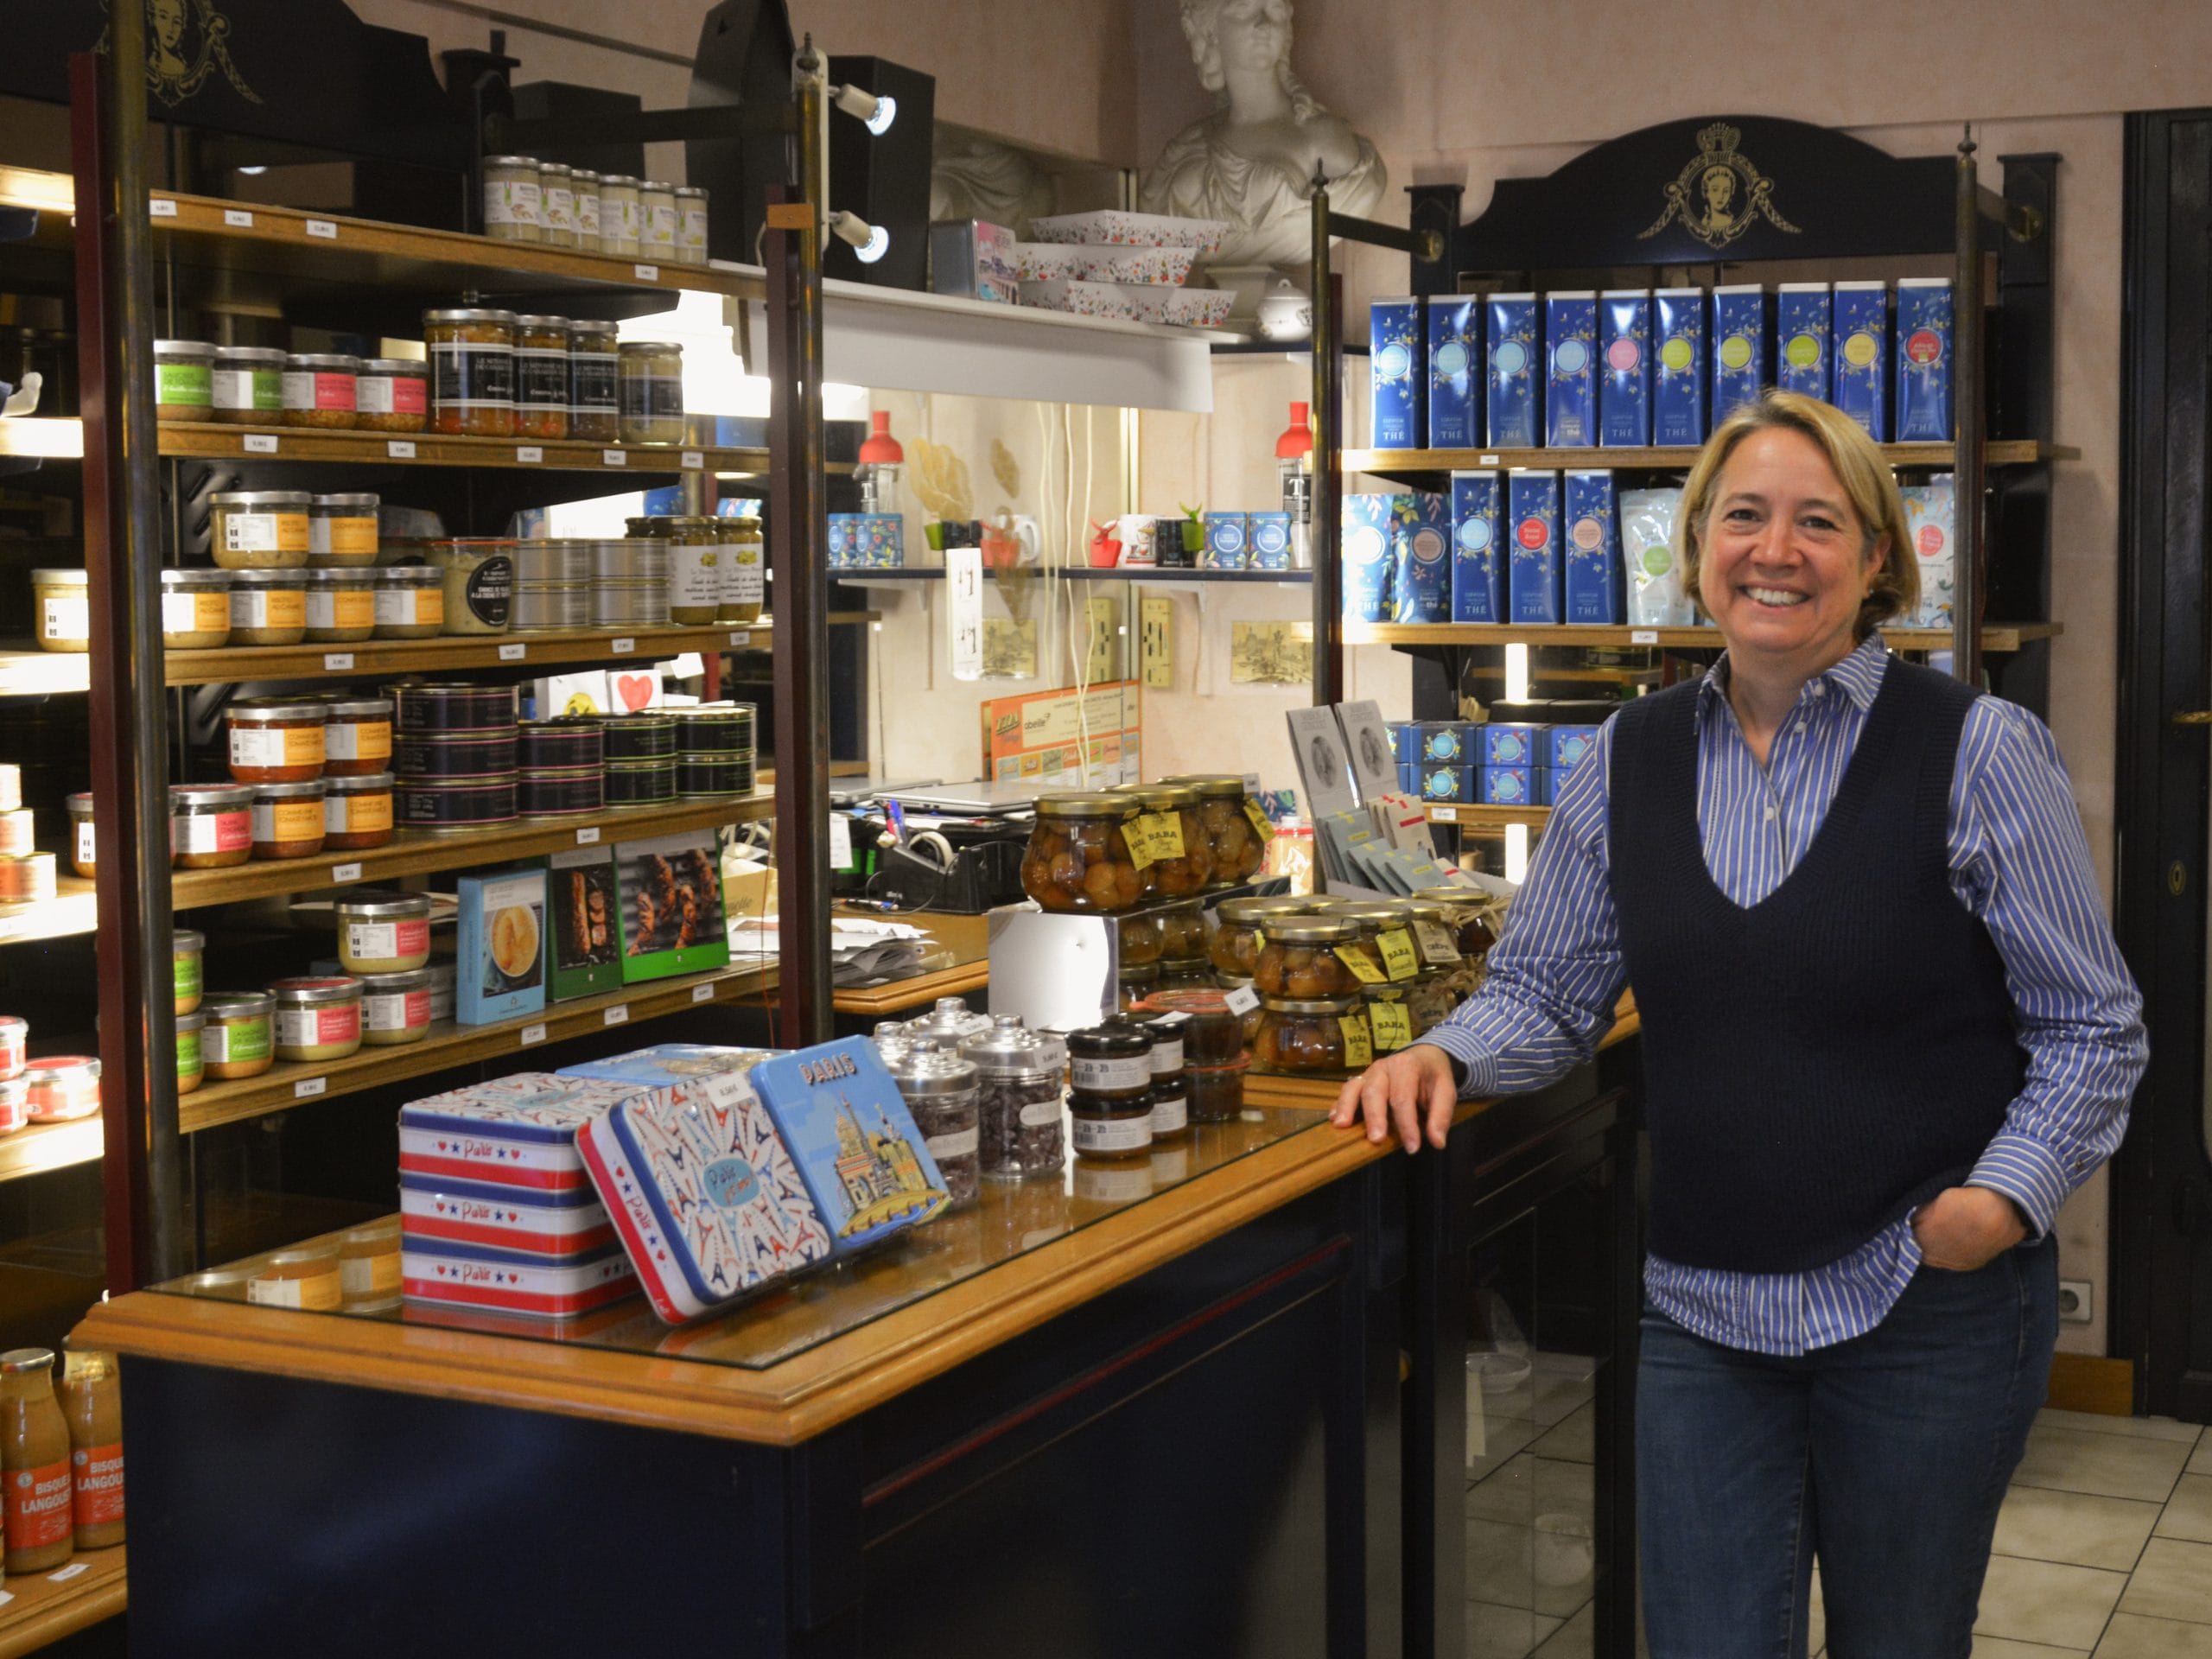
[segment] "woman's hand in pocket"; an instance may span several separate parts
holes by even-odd
[[[1916,1211],[1910,1224],[1925,1265],[1947,1271],[1968,1272],[1977,1270],[2026,1238],[2026,1230],[2013,1203],[2004,1195],[1988,1188],[1965,1186],[1945,1190]]]

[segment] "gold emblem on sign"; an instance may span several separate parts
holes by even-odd
[[[1657,220],[1637,239],[1649,239],[1677,221],[1695,238],[1717,251],[1737,240],[1761,217],[1786,234],[1802,233],[1776,210],[1771,199],[1774,184],[1737,149],[1741,130],[1724,123],[1714,123],[1697,133],[1699,153],[1663,190],[1669,205]]]
[[[230,56],[231,20],[214,7],[213,0],[144,0],[148,29],[147,79],[150,91],[166,105],[173,107],[195,95],[218,68],[240,96],[257,105],[264,101],[247,84]],[[105,52],[108,43],[104,35],[98,49]]]

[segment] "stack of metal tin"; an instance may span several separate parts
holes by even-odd
[[[756,708],[750,703],[722,702],[682,709],[676,714],[677,744],[677,791],[685,799],[751,793],[754,788],[756,760]]]
[[[601,544],[584,540],[523,541],[516,545],[512,627],[516,631],[580,631],[594,626],[594,549]]]
[[[478,830],[518,817],[518,716],[516,688],[460,684],[394,684],[385,689],[396,703],[393,769],[396,775],[395,816],[401,827],[442,831]]]
[[[537,819],[588,816],[602,811],[605,804],[602,722],[597,718],[587,716],[524,722],[519,728],[518,800],[521,816]]]
[[[672,804],[677,797],[677,721],[674,713],[648,710],[607,717],[601,723],[605,766],[605,800],[610,808]]]
[[[665,543],[647,540],[628,539],[591,543],[591,627],[618,632],[633,628],[664,627],[669,625],[670,551]]]

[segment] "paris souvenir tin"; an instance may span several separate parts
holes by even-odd
[[[936,1215],[949,1202],[944,1183],[899,1093],[868,1039],[855,1037],[805,1049],[755,1065],[750,1076],[753,1090],[770,1111],[840,1257]]]
[[[556,1262],[523,1252],[410,1238],[402,1252],[402,1293],[406,1300],[543,1317],[566,1317],[588,1311],[632,1294],[637,1284],[621,1246],[612,1243],[588,1255]]]
[[[473,1181],[563,1193],[583,1189],[586,1177],[574,1142],[576,1130],[637,1090],[632,1086],[526,1071],[434,1096],[403,1107],[399,1115],[400,1168],[404,1175]]]
[[[594,1252],[617,1238],[608,1211],[588,1186],[561,1192],[542,1192],[480,1182],[404,1174],[400,1189],[403,1235],[410,1243],[420,1240],[508,1249],[548,1258],[568,1258]]]

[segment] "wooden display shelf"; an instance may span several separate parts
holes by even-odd
[[[172,686],[322,677],[359,678],[378,675],[501,667],[517,664],[548,666],[653,662],[684,654],[771,649],[772,623],[766,615],[753,624],[695,627],[661,626],[620,632],[579,631],[443,637],[416,640],[377,640],[346,645],[245,646],[166,652],[165,683]]]
[[[363,1048],[344,1059],[319,1064],[278,1063],[257,1077],[208,1084],[179,1100],[180,1128],[188,1134],[285,1109],[311,1101],[336,1098],[413,1077],[480,1062],[508,1061],[507,1070],[525,1069],[529,1051],[557,1041],[717,1001],[741,1001],[771,993],[778,982],[774,964],[748,964],[622,988],[618,991],[554,1004],[527,1016],[478,1027],[439,1021],[422,1040],[410,1046]]]
[[[102,1120],[97,1115],[67,1122],[32,1125],[0,1137],[0,1183],[97,1160],[104,1155]]]
[[[1347,449],[1341,453],[1340,471],[1389,477],[1432,476],[1461,471],[1520,468],[1562,471],[1629,469],[1688,470],[1701,452],[1698,446],[1677,447],[1544,448]],[[1990,466],[2021,466],[2080,458],[2079,448],[2031,440],[1996,440],[1985,445],[1985,463]],[[1878,447],[1894,468],[1945,468],[1956,465],[1956,445],[1949,443],[1886,443]]]
[[[32,643],[18,642],[11,648],[0,651],[0,696],[36,696],[85,692],[89,687],[89,658],[86,653],[46,652]]]
[[[375,883],[407,876],[505,863],[581,846],[661,836],[766,818],[772,810],[772,795],[763,793],[610,810],[580,819],[520,822],[491,830],[446,836],[405,834],[385,849],[351,854],[323,854],[309,859],[256,861],[226,869],[175,872],[171,887],[173,907],[179,911],[319,889]]]
[[[83,444],[81,421],[75,417],[21,416],[0,420],[0,456],[50,459],[81,459]]]
[[[1505,645],[1634,647],[1720,650],[1726,645],[1717,629],[1710,627],[1642,628],[1604,626],[1451,624],[1376,624],[1345,622],[1342,636],[1346,645]],[[1984,652],[2016,652],[2024,642],[2056,638],[2064,632],[2062,622],[1984,623],[1980,641]],[[1891,648],[1903,652],[1950,650],[1954,638],[1948,629],[1886,627],[1880,631]]]
[[[1514,825],[1541,827],[1547,823],[1552,810],[1548,807],[1470,804],[1432,804],[1426,808],[1428,823],[1453,825],[1462,829],[1497,830]]]
[[[750,476],[766,474],[770,459],[766,448],[626,445],[568,441],[442,436],[427,433],[405,435],[274,426],[260,428],[205,423],[164,423],[158,427],[158,452],[164,459],[260,460],[405,466],[491,467],[626,473],[643,476],[709,469],[721,475]],[[849,467],[830,466],[828,472],[850,471]]]
[[[25,1575],[10,1575],[5,1587],[9,1599],[0,1605],[0,1659],[30,1654],[125,1611],[127,1604],[126,1545],[82,1552],[61,1567]]]
[[[95,883],[67,874],[57,876],[57,896],[54,901],[30,905],[0,906],[0,944],[90,934],[95,927]],[[57,853],[57,861],[67,868],[67,855]]]

